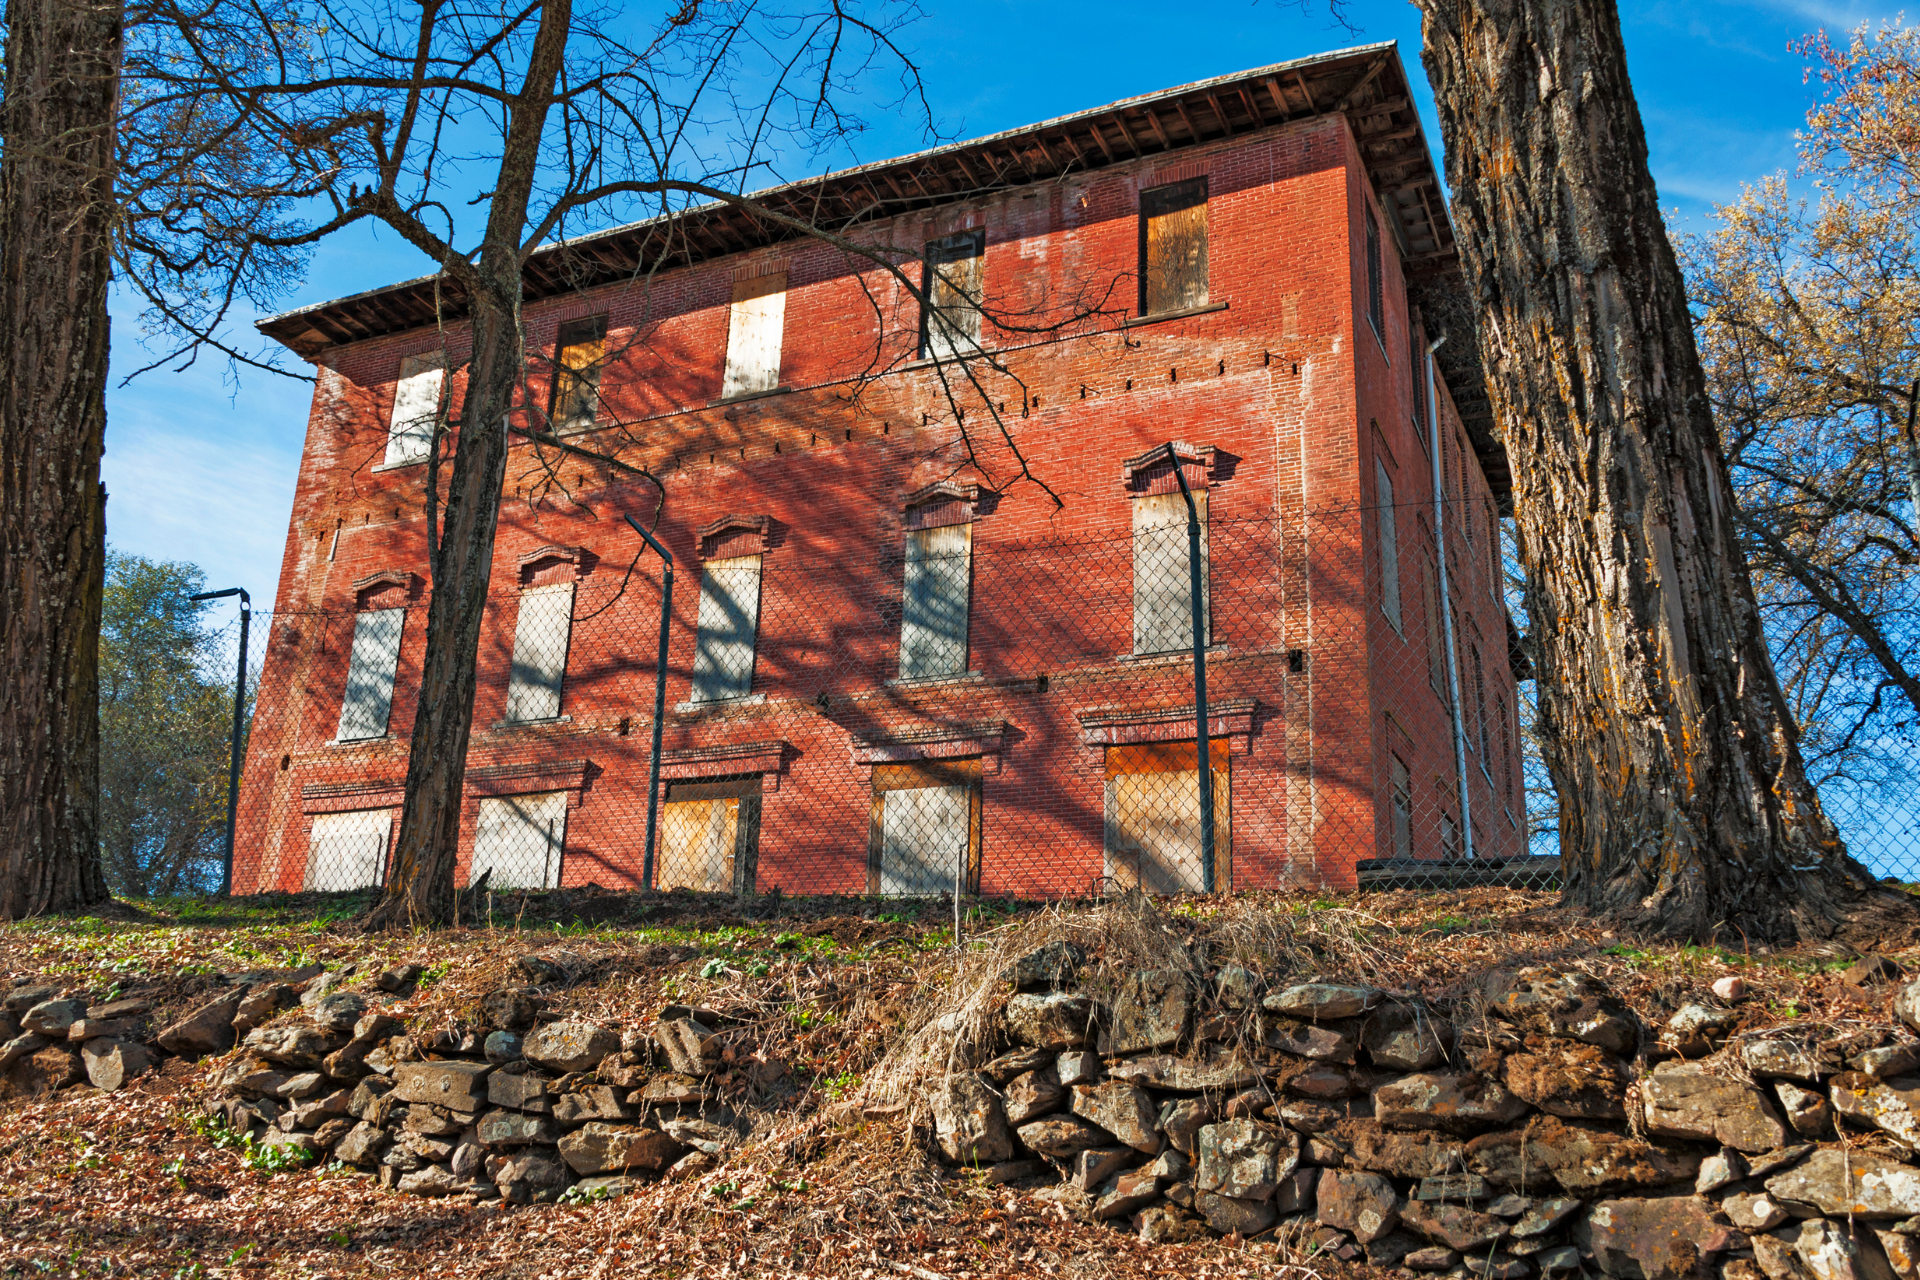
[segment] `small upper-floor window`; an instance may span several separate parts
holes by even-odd
[[[729,329],[722,399],[776,390],[779,384],[788,272],[781,270],[741,279],[735,282],[729,314]]]
[[[398,466],[423,461],[429,456],[445,383],[445,364],[443,354],[437,351],[407,357],[402,361],[390,425],[384,466]]]
[[[923,311],[922,355],[928,358],[942,359],[972,355],[980,350],[982,331],[982,303],[984,283],[984,231],[974,229],[927,243],[923,281],[927,304]]]
[[[1207,179],[1203,177],[1147,190],[1142,193],[1139,238],[1141,313],[1147,315],[1184,311],[1207,305],[1209,299],[1208,254]]]
[[[1365,235],[1367,302],[1368,319],[1376,336],[1385,348],[1385,325],[1383,305],[1383,274],[1382,253],[1379,222],[1371,206],[1365,209]]]
[[[550,410],[549,415],[553,430],[558,433],[591,429],[598,420],[601,376],[606,356],[607,316],[565,322],[561,325],[557,336]]]

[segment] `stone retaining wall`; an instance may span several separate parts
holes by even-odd
[[[1533,968],[1495,978],[1480,1000],[1442,1007],[1378,987],[1296,977],[1269,980],[1238,966],[1101,971],[1078,945],[1056,941],[1014,963],[983,1009],[930,1024],[920,1042],[967,1069],[921,1077],[916,1099],[870,1104],[869,1119],[909,1121],[938,1160],[1153,1243],[1233,1236],[1417,1275],[1553,1280],[1579,1273],[1654,1280],[1920,1280],[1920,986],[1879,958],[1854,967],[1863,1009],[1888,1008],[1887,1022],[1803,1027],[1742,1002],[1741,979],[1726,978],[1669,1017],[1647,1018],[1582,973]],[[671,1004],[643,1025],[603,1026],[552,1008],[567,975],[537,953],[519,958],[518,982],[482,996],[467,1027],[423,1034],[399,1018],[419,969],[236,974],[223,994],[151,1037],[140,1001],[95,1006],[27,986],[0,998],[0,1019],[19,1023],[0,1051],[0,1075],[15,1094],[76,1082],[114,1089],[164,1055],[212,1059],[208,1112],[255,1144],[359,1168],[400,1192],[527,1203],[605,1194],[716,1168],[761,1116],[800,1104],[804,1092],[754,1044],[754,1028],[725,1010]]]
[[[1087,957],[1071,944],[1053,944],[1020,963],[993,1035],[972,1054],[977,1067],[935,1080],[924,1090],[940,1155],[998,1182],[1046,1181],[1041,1195],[1152,1242],[1226,1235],[1283,1240],[1300,1250],[1404,1271],[1505,1280],[1593,1273],[1636,1279],[1719,1276],[1737,1280],[1920,1280],[1920,1074],[1920,1046],[1905,1031],[1920,1026],[1920,982],[1893,1000],[1904,1028],[1865,1031],[1848,1039],[1785,1027],[1738,1033],[1740,979],[1717,983],[1723,998],[1688,1005],[1653,1028],[1585,976],[1531,969],[1497,982],[1488,1014],[1465,1031],[1419,1000],[1369,986],[1295,979],[1268,984],[1246,969],[1136,971],[1098,1000],[1073,977]],[[1888,961],[1860,967],[1863,983],[1898,973]]]

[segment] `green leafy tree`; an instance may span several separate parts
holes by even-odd
[[[231,705],[229,659],[219,638],[204,622],[205,604],[193,604],[186,598],[204,589],[204,574],[195,565],[108,551],[100,649],[100,855],[106,878],[117,895],[142,896],[211,891],[219,886],[224,836]]]

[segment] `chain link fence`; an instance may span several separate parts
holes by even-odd
[[[630,543],[536,560],[487,605],[457,876],[490,889],[583,886],[731,893],[1074,897],[1138,887],[1155,894],[1296,886],[1378,888],[1558,885],[1552,800],[1532,744],[1531,689],[1508,617],[1500,548],[1458,533],[1437,556],[1427,509],[1408,506],[1321,511],[1299,519],[1222,518],[1196,493],[1208,746],[1204,776],[1197,747],[1192,563],[1186,502],[1178,492],[1133,498],[1131,528],[1104,536],[990,542],[986,523],[928,517],[882,554],[823,556],[801,530],[719,529],[680,563],[668,630],[661,754],[651,755],[661,562]],[[399,577],[364,589],[354,613],[256,613],[233,875],[235,893],[363,890],[383,883],[398,825],[426,631],[427,599]],[[206,635],[182,682],[108,702],[104,717],[113,839],[184,852],[184,888],[218,885],[224,841],[226,755],[237,628]],[[1882,876],[1916,880],[1918,796],[1907,773],[1830,779],[1822,794],[1855,855]],[[649,857],[649,786],[658,763],[656,833]]]

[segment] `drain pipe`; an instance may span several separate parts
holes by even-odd
[[[1474,853],[1466,763],[1466,744],[1462,714],[1457,641],[1453,621],[1446,547],[1443,453],[1444,446],[1438,414],[1434,353],[1448,340],[1444,332],[1426,348],[1427,405],[1432,465],[1433,513],[1440,604],[1445,640],[1461,840],[1465,860],[1473,860]]]
[[[659,630],[650,762],[648,782],[648,801],[642,881],[642,890],[651,891],[654,885],[659,803],[659,781],[664,709],[664,697],[675,565],[672,555],[655,537],[630,515],[625,515],[626,521],[663,560],[663,597]]]

